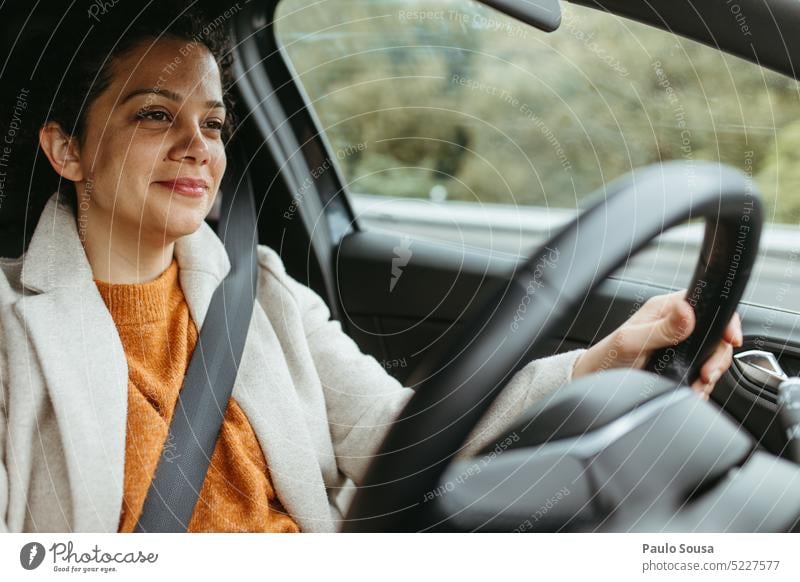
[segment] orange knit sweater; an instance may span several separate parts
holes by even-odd
[[[163,448],[186,370],[198,336],[179,283],[177,263],[174,259],[169,268],[153,281],[141,284],[112,284],[95,280],[96,285],[114,320],[125,352],[129,371],[128,400],[123,504],[118,531],[132,532],[140,514]],[[236,401],[232,397],[225,413],[222,427],[200,495],[188,528],[189,532],[298,532],[299,527],[283,508],[273,489],[265,458],[249,421]]]

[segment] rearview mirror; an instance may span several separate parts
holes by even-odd
[[[547,32],[552,32],[560,26],[561,20],[561,12],[559,0],[479,0],[484,4],[489,6],[511,17]]]

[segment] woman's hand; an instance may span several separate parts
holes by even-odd
[[[625,367],[642,369],[655,350],[675,345],[689,337],[695,326],[694,310],[684,299],[686,290],[652,297],[631,317],[620,327],[582,354],[576,362],[573,372],[573,379],[605,369]],[[707,399],[721,375],[731,366],[733,347],[741,347],[743,340],[740,317],[736,313],[726,329],[722,340],[701,368],[700,376],[692,386]]]

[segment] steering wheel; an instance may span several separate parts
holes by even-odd
[[[761,229],[761,203],[746,176],[734,168],[712,163],[667,162],[642,168],[614,181],[596,194],[587,210],[549,240],[515,272],[508,285],[483,307],[444,357],[424,361],[417,374],[424,379],[385,438],[350,506],[342,531],[417,531],[428,528],[436,517],[435,504],[422,502],[426,493],[440,488],[444,474],[470,433],[510,378],[532,357],[546,356],[544,344],[555,328],[579,311],[592,289],[649,242],[673,226],[691,219],[705,218],[706,226],[700,256],[686,296],[696,313],[696,330],[682,344],[656,352],[646,367],[672,388],[689,385],[699,376],[700,367],[723,336],[724,329],[735,312],[756,258]]]

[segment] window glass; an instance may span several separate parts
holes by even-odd
[[[795,226],[800,216],[800,126],[797,83],[787,77],[681,37],[596,10],[564,3],[562,26],[554,33],[543,33],[471,0],[282,0],[275,15],[277,38],[307,97],[346,183],[345,189],[367,218],[380,223],[380,200],[408,200],[408,204],[383,214],[409,218],[401,228],[410,228],[414,216],[425,215],[415,235],[427,228],[434,237],[444,232],[435,219],[491,222],[493,249],[512,208],[516,233],[535,223],[547,230],[570,219],[585,197],[606,182],[637,167],[669,159],[722,161],[746,172],[763,194],[769,223]],[[677,232],[656,260],[639,260],[637,277],[669,285],[683,286],[697,256],[686,243],[698,244],[699,225]],[[786,258],[796,245],[793,226],[775,226],[773,256]],[[483,245],[482,239],[459,228],[456,239]],[[666,247],[677,249],[673,267],[664,267]],[[524,253],[517,239],[506,250]],[[530,244],[538,242],[532,226]]]
[[[800,119],[796,119],[798,94],[795,81],[692,41],[598,11],[566,4],[561,28],[553,34],[542,33],[475,2],[460,0],[391,1],[361,0],[335,1],[283,0],[276,16],[276,30],[335,151],[350,191],[392,196],[431,197],[461,200],[575,208],[578,200],[604,182],[637,166],[665,159],[721,160],[751,172],[769,202],[772,221],[794,223],[800,219],[800,196],[776,197],[776,191],[798,192],[800,165],[794,163],[800,140]]]

